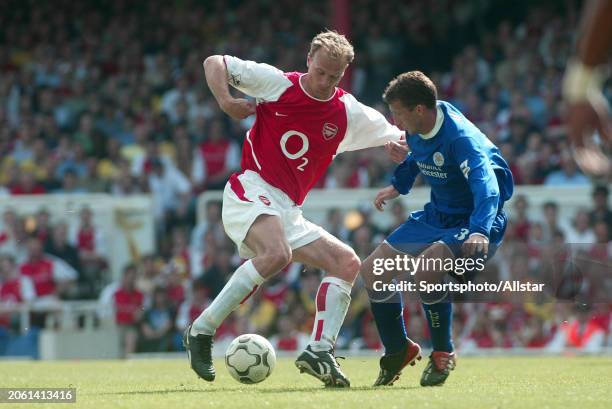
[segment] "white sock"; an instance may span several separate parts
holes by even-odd
[[[323,351],[331,349],[334,347],[337,337],[346,315],[351,299],[350,294],[352,286],[351,283],[335,277],[325,277],[322,281],[317,292],[316,299],[316,313],[314,325],[309,344],[313,351]]]
[[[193,337],[199,334],[213,335],[226,317],[241,304],[249,298],[265,280],[256,270],[251,260],[248,260],[235,271],[230,279],[225,285],[222,290],[209,306],[194,321],[190,333]]]

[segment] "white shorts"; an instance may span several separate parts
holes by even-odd
[[[222,219],[226,233],[238,247],[239,253],[242,258],[253,258],[255,254],[244,242],[247,233],[257,217],[263,214],[279,216],[285,233],[286,239],[292,250],[301,247],[314,241],[321,237],[323,229],[303,217],[301,208],[295,204],[283,191],[270,185],[262,179],[258,173],[248,170],[243,173],[232,175],[226,185],[223,196]]]

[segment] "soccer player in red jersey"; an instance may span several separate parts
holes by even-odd
[[[319,33],[313,40],[307,58],[307,73],[283,72],[272,66],[220,55],[208,57],[204,63],[207,82],[222,110],[234,119],[241,119],[256,113],[256,121],[246,135],[242,151],[241,171],[232,175],[225,187],[222,213],[225,230],[238,247],[240,255],[248,260],[236,270],[221,292],[185,332],[184,340],[192,368],[202,379],[213,381],[216,374],[211,360],[212,339],[217,328],[230,313],[253,294],[262,284],[292,261],[303,263],[328,272],[319,287],[316,297],[317,310],[310,343],[295,362],[300,370],[318,378],[328,386],[349,387],[350,382],[340,369],[333,352],[335,342],[349,305],[351,289],[360,267],[360,260],[351,248],[318,226],[304,218],[300,207],[314,184],[324,174],[335,155],[343,152],[385,145],[392,159],[402,161],[407,151],[401,143],[404,133],[386,121],[383,115],[357,101],[353,96],[337,86],[354,57],[353,47],[344,36],[332,31]],[[230,95],[228,83],[245,94],[255,98],[255,103],[243,98],[235,98]]]

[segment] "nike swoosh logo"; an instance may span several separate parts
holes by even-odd
[[[290,115],[284,114],[282,114],[278,112],[275,112],[275,115],[277,116],[286,117]]]

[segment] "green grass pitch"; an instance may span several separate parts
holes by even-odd
[[[396,386],[375,389],[370,387],[377,374],[377,362],[375,358],[350,357],[340,363],[354,386],[349,390],[327,390],[313,377],[299,374],[290,358],[279,359],[276,369],[269,379],[258,385],[242,385],[233,380],[227,372],[222,361],[216,361],[217,379],[213,384],[197,379],[185,360],[68,361],[56,362],[16,361],[0,361],[0,387],[77,387],[77,404],[42,404],[14,406],[0,403],[0,409],[5,407],[98,408],[198,408],[272,408],[337,408],[378,409],[447,408],[451,409],[510,408],[526,409],[563,408],[612,408],[612,357],[563,357],[459,358],[457,367],[443,387],[423,388],[418,384],[421,371],[425,367],[424,359],[414,368],[407,368]]]

